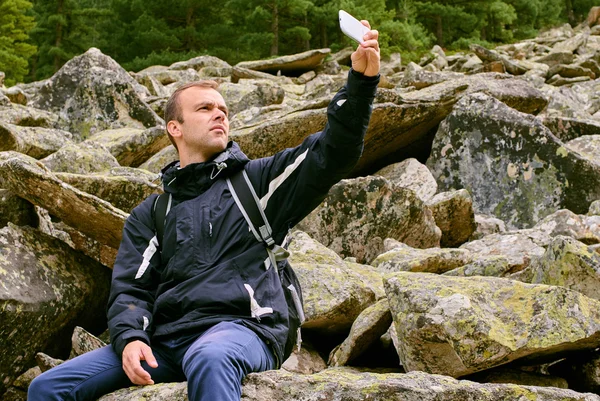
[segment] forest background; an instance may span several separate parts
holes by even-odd
[[[318,48],[331,48],[333,52],[353,44],[338,30],[337,11],[342,8],[360,19],[367,19],[379,32],[383,56],[399,52],[404,62],[416,60],[436,43],[448,51],[467,49],[469,43],[478,43],[490,48],[497,45],[535,36],[541,30],[567,23],[575,26],[586,18],[590,9],[599,0],[199,0],[0,0],[0,70],[6,73],[6,85],[43,79],[52,75],[68,60],[92,47],[98,48],[121,64],[126,70],[137,71],[152,65],[166,65],[200,55],[213,55],[230,63],[295,53]]]

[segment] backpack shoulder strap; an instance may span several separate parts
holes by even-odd
[[[272,231],[267,219],[261,206],[258,198],[247,175],[246,171],[242,169],[231,176],[227,178],[227,183],[234,199],[239,208],[249,225],[251,230],[259,242],[263,242],[268,247],[272,247],[275,243],[272,237]]]
[[[156,229],[156,234],[159,246],[161,250],[163,241],[164,234],[164,230],[166,217],[169,212],[171,207],[172,195],[168,193],[163,193],[156,198],[153,209],[154,220]]]

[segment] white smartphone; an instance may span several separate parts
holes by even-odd
[[[358,20],[348,13],[342,10],[339,10],[339,18],[340,28],[343,33],[360,44],[364,42],[363,38],[365,34],[370,30],[365,26]]]

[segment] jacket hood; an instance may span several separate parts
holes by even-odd
[[[229,141],[225,150],[210,161],[190,164],[180,169],[180,161],[175,161],[164,167],[161,171],[161,176],[163,183],[164,191],[172,194],[177,198],[193,198],[206,191],[217,178],[221,178],[229,176],[242,169],[249,160],[247,156],[243,153],[236,142]]]

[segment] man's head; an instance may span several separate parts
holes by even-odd
[[[177,89],[170,97],[165,108],[165,118],[167,133],[172,143],[178,151],[182,167],[191,163],[207,161],[225,149],[228,141],[229,124],[227,107],[223,98],[217,90],[218,85],[215,81],[205,80],[186,84]]]

